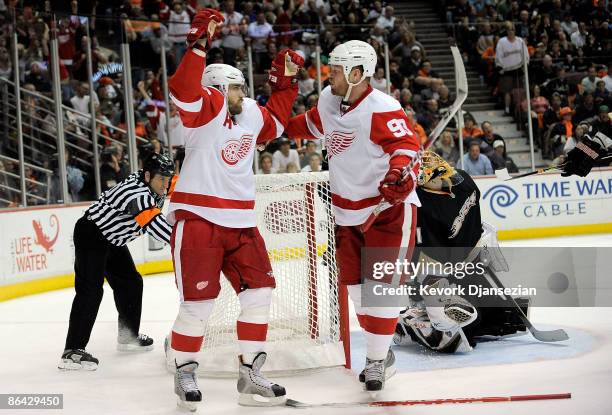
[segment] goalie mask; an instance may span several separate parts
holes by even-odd
[[[417,179],[417,183],[419,186],[436,188],[435,187],[447,187],[450,189],[463,181],[463,177],[445,160],[435,152],[427,150],[423,152],[419,172]],[[439,186],[434,186],[435,183]]]
[[[227,97],[229,85],[241,85],[245,95],[248,95],[248,91],[246,87],[245,79],[243,73],[235,67],[225,64],[211,64],[205,68],[201,82],[204,87],[214,87],[218,89]]]
[[[329,65],[338,65],[342,67],[345,79],[348,83],[349,87],[343,101],[348,101],[352,88],[358,85],[367,78],[373,76],[376,69],[377,59],[377,55],[373,47],[369,44],[365,42],[357,40],[351,40],[336,46],[331,53],[329,57]],[[360,66],[363,68],[363,77],[356,83],[352,83],[349,78],[350,73],[354,68]]]

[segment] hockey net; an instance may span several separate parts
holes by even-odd
[[[327,172],[286,174],[256,175],[256,207],[259,230],[265,241],[276,281],[271,307],[266,349],[268,357],[264,370],[269,373],[286,374],[312,369],[343,365],[347,362],[344,346],[348,349],[348,320],[346,306],[346,293],[339,289],[334,244],[334,224],[331,211],[331,199]],[[206,328],[200,362],[200,373],[205,376],[234,376],[237,372],[238,364],[237,360],[238,350],[236,330],[236,320],[240,311],[237,296],[227,281],[222,277],[222,289]]]

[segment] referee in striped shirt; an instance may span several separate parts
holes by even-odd
[[[114,299],[119,316],[118,351],[138,351],[153,350],[153,340],[144,334],[139,334],[142,300],[143,283],[126,244],[147,232],[160,242],[169,243],[172,229],[161,213],[170,180],[174,173],[174,166],[170,156],[163,154],[150,154],[143,163],[143,169],[133,174],[101,195],[98,201],[94,203],[76,223],[74,233],[75,259],[75,286],[76,294],[72,306],[67,337],[59,368],[69,370],[96,370],[99,360],[85,351],[103,295],[103,285],[105,276],[113,291]]]

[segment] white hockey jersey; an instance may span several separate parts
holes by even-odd
[[[255,200],[255,183],[253,169],[253,159],[257,143],[265,142],[281,135],[290,115],[291,107],[297,93],[293,88],[273,93],[266,107],[261,107],[252,99],[244,98],[241,113],[233,117],[229,115],[225,96],[216,88],[200,86],[206,59],[190,51],[185,56],[175,74],[170,81],[171,98],[178,108],[182,120],[185,145],[185,159],[169,205],[168,222],[173,225],[181,216],[195,215],[222,226],[234,228],[256,227]]]
[[[292,138],[325,139],[330,173],[330,188],[332,195],[333,211],[337,224],[347,226],[359,225],[365,222],[382,198],[378,188],[391,165],[401,168],[408,165],[416,155],[419,148],[417,136],[410,128],[406,115],[398,101],[382,92],[369,87],[362,97],[343,113],[341,106],[341,97],[332,95],[330,87],[326,87],[319,96],[318,104],[306,113],[291,119],[285,132]],[[414,190],[405,201],[420,206],[417,195]],[[411,172],[415,182],[419,166],[417,162]]]

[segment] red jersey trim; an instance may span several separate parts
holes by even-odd
[[[214,196],[182,192],[175,192],[172,194],[171,201],[173,203],[178,203],[210,208],[231,209],[242,209],[247,210],[254,209],[255,205],[255,200],[241,200],[227,199]]]
[[[358,210],[366,208],[377,205],[382,199],[381,195],[376,196],[355,201],[348,199],[336,194],[332,193],[332,201],[333,205],[339,208],[350,210]]]

